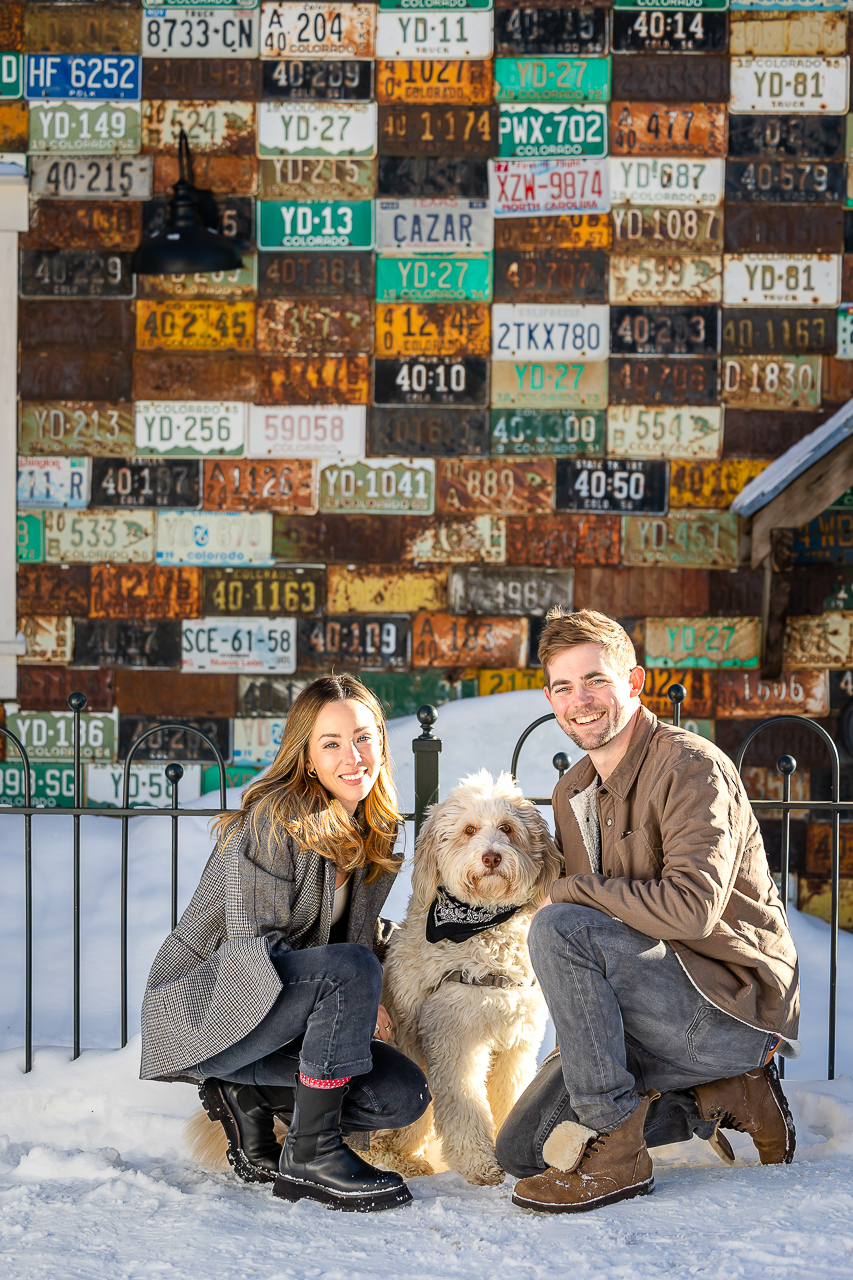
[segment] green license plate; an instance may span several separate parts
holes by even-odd
[[[17,521],[17,559],[19,563],[42,563],[44,559],[44,538],[43,521],[41,513],[18,514]]]
[[[396,10],[400,9],[411,10],[453,9],[458,10],[492,10],[494,0],[379,0],[379,10]]]
[[[258,242],[261,249],[293,248],[300,249],[328,248],[357,249],[372,249],[374,240],[373,201],[273,201],[258,201]]]
[[[608,150],[608,132],[607,107],[597,105],[534,105],[508,104],[501,107],[499,117],[499,158],[539,158],[581,156],[605,156]]]
[[[33,805],[49,808],[62,807],[71,808],[74,804],[74,764],[35,763],[31,763],[31,800]],[[24,780],[24,769],[21,763],[9,762],[0,764],[0,806],[24,806],[26,802]],[[6,747],[10,755],[17,754],[13,745]]]
[[[22,64],[22,54],[5,52],[0,54],[0,98],[16,99],[22,97],[23,89]]]
[[[29,152],[40,154],[80,153],[85,154],[104,153],[137,154],[141,146],[141,110],[139,102],[108,101],[80,101],[60,100],[31,103],[29,113]]]
[[[376,301],[390,301],[413,300],[423,302],[465,300],[490,302],[492,295],[492,254],[486,253],[472,256],[398,256],[378,257],[376,263]]]
[[[7,713],[6,727],[20,739],[31,760],[72,760],[74,755],[74,716],[72,712],[19,712]],[[84,713],[80,718],[80,754],[83,761],[113,761],[116,756],[118,732],[118,710],[108,713]]]
[[[442,670],[428,670],[403,673],[375,670],[361,670],[358,678],[378,697],[389,717],[398,717],[415,714],[420,707],[426,704],[437,706],[462,698],[478,696],[478,679],[448,679],[448,673]]]
[[[261,772],[262,767],[244,766],[225,766],[226,785],[228,788],[245,787]],[[220,771],[218,765],[203,766],[202,775],[202,795],[219,791],[220,781]]]
[[[512,410],[491,409],[491,438],[490,451],[493,456],[517,456],[534,455],[569,456],[574,455],[603,456],[605,451],[605,427],[606,409],[583,412],[564,409],[547,410],[520,407]]]
[[[544,56],[540,57],[495,58],[495,98],[497,102],[589,101],[608,102],[611,96],[611,59],[607,57]]]
[[[853,359],[853,304],[846,303],[837,309],[837,345],[836,358],[843,359]]]

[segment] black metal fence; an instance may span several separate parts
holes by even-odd
[[[88,703],[83,693],[73,693],[67,701],[73,716],[73,805],[58,811],[72,820],[72,949],[73,1059],[81,1053],[81,817],[109,816],[120,820],[120,1015],[122,1048],[128,1041],[128,1018],[129,822],[134,817],[168,816],[171,824],[171,919],[173,928],[178,920],[179,823],[180,817],[215,817],[227,811],[225,762],[217,745],[199,729],[177,722],[162,723],[140,735],[129,748],[125,762],[121,807],[83,804],[81,741],[81,716]],[[853,801],[840,802],[840,761],[836,744],[821,726],[801,716],[781,715],[761,722],[747,735],[738,752],[736,766],[740,772],[749,747],[760,733],[788,723],[805,724],[824,741],[831,762],[831,800],[791,799],[791,780],[798,766],[791,755],[781,755],[776,766],[782,777],[782,800],[751,800],[756,812],[782,809],[780,884],[786,907],[790,865],[791,810],[809,809],[832,817],[828,1049],[828,1079],[835,1078],[838,957],[840,848],[840,816],[843,811],[853,811]],[[163,766],[172,799],[168,807],[131,806],[130,800],[132,767],[139,748],[152,734],[175,728],[201,739],[212,752],[218,771],[220,805],[215,808],[179,808],[179,789],[184,770],[180,762],[172,761]],[[24,816],[25,1001],[25,1072],[32,1070],[33,1034],[33,873],[32,818],[58,810],[32,803],[31,761],[23,744],[12,731],[0,727],[0,734],[17,749],[23,768],[23,805],[0,809],[0,816]],[[414,759],[414,811],[404,815],[418,833],[428,808],[437,800],[439,791],[441,740],[433,732],[439,712],[427,704],[416,713],[423,732],[411,742]],[[511,756],[511,773],[515,777],[521,750],[535,729],[556,717],[549,713],[532,722],[519,737]],[[686,689],[676,683],[667,692],[673,707],[673,723],[679,726]],[[560,778],[569,766],[569,756],[559,751],[552,760]],[[551,797],[531,797],[537,805],[551,805]]]

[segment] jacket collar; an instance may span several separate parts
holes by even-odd
[[[658,718],[640,703],[636,716],[627,752],[603,785],[622,801],[632,787],[658,725]],[[597,776],[593,763],[587,754],[575,767],[570,788],[571,794],[576,794],[590,785]]]

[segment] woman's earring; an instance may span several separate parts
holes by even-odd
[[[316,771],[309,766],[308,765],[307,772],[309,777],[316,778],[317,776]]]

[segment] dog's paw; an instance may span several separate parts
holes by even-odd
[[[501,1184],[505,1177],[505,1172],[496,1163],[484,1163],[475,1167],[458,1170],[470,1184],[492,1186]]]

